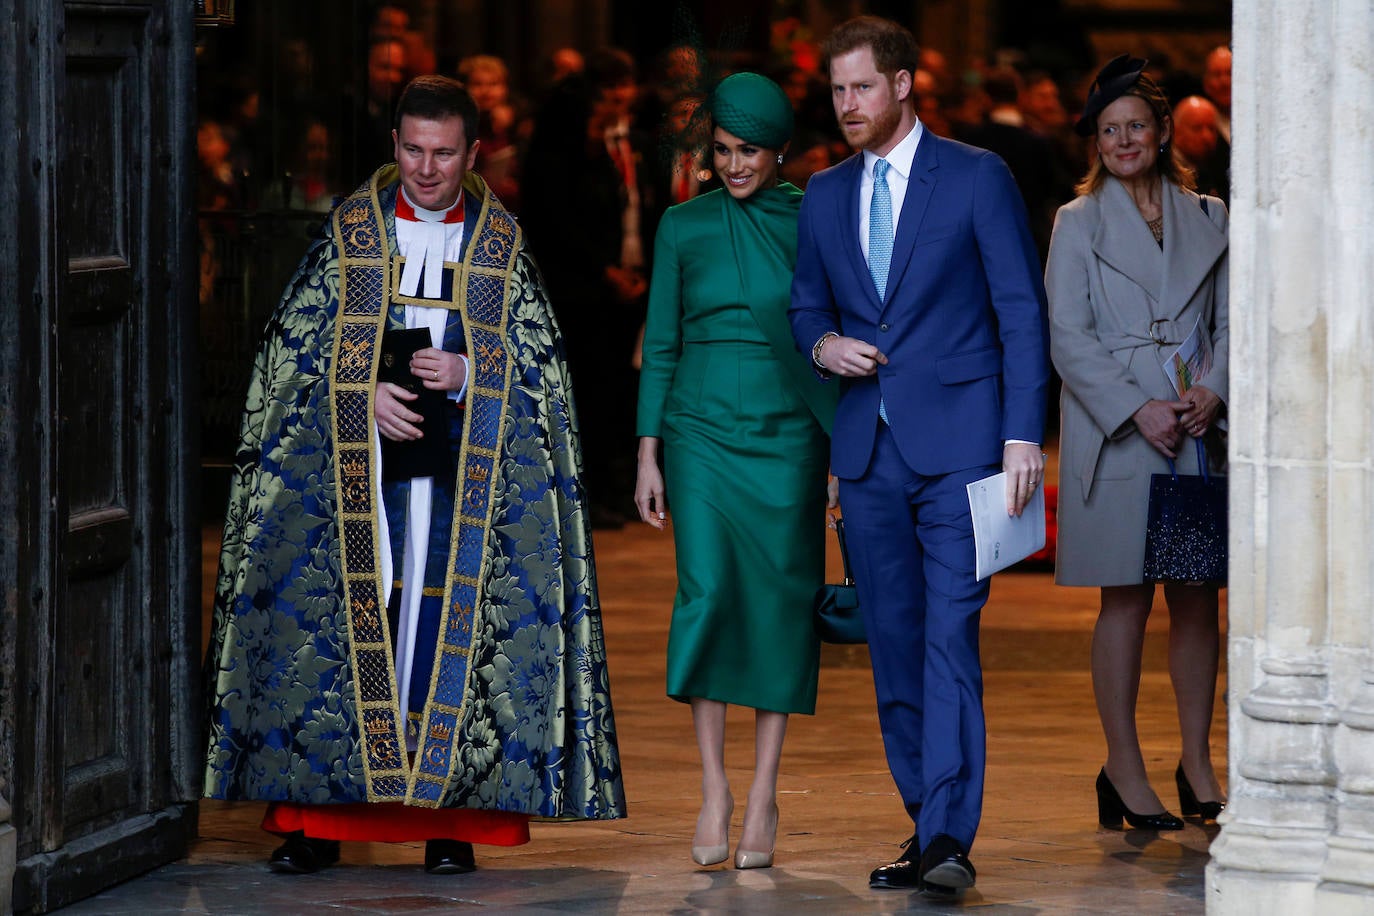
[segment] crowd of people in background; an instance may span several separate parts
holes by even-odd
[[[559,48],[541,67],[542,81],[524,91],[511,85],[511,63],[488,53],[463,58],[451,74],[465,84],[481,110],[476,171],[524,225],[544,270],[570,349],[589,446],[606,451],[587,462],[606,478],[592,481],[592,492],[608,495],[592,507],[598,527],[615,527],[633,517],[633,436],[630,428],[655,226],[664,209],[720,185],[710,169],[706,120],[697,109],[719,80],[744,65],[770,75],[787,92],[797,125],[780,170],[780,178],[804,189],[811,176],[852,153],[837,128],[818,49],[781,23],[774,30],[772,60],[761,61],[683,44],[665,50],[644,67],[624,50]],[[378,7],[368,34],[366,84],[329,118],[305,109],[268,129],[256,86],[229,87],[218,101],[205,103],[197,134],[200,163],[199,204],[202,211],[202,307],[211,307],[217,275],[226,268],[216,254],[227,224],[208,211],[326,212],[364,178],[375,162],[389,160],[391,119],[396,97],[408,80],[436,68],[435,48],[400,5]],[[994,151],[1006,161],[1022,195],[1042,263],[1046,256],[1055,211],[1074,197],[1074,186],[1088,164],[1088,145],[1073,133],[1069,112],[1080,109],[1092,73],[1060,73],[1028,66],[1016,50],[957,65],[936,48],[924,47],[914,82],[919,120],[933,133]],[[1198,175],[1198,190],[1229,201],[1230,50],[1217,46],[1197,72],[1172,66],[1166,53],[1152,54],[1151,74],[1176,111],[1177,147]],[[306,41],[284,41],[278,79],[305,79],[313,67]],[[561,206],[559,188],[574,180],[585,193],[574,212]]]
[[[365,176],[348,170],[349,162],[370,163],[387,154],[377,136],[388,136],[392,109],[402,86],[412,77],[435,71],[436,53],[426,34],[412,28],[405,8],[387,5],[377,9],[369,32],[365,88],[349,100],[346,119],[326,119],[320,111],[293,118],[275,170],[264,163],[272,145],[260,111],[261,89],[255,86],[230,86],[202,107],[198,135],[201,209],[280,208],[325,211]],[[920,120],[934,133],[997,151],[1011,166],[1033,219],[1046,219],[1073,195],[1072,186],[1086,165],[1086,146],[1071,131],[1067,112],[1080,106],[1088,73],[1056,73],[1021,65],[1016,51],[999,51],[991,61],[972,60],[958,69],[937,49],[924,47],[915,83]],[[664,50],[645,72],[635,60],[624,85],[630,126],[652,141],[650,168],[670,203],[680,202],[710,180],[705,137],[690,115],[713,84],[738,67],[718,63],[712,50],[680,45]],[[570,84],[586,77],[586,55],[570,46],[553,51],[543,68],[545,80],[523,93],[511,85],[509,62],[488,53],[463,58],[453,73],[474,96],[482,115],[478,169],[507,206],[519,213],[521,168],[539,120],[559,117],[558,104]],[[1201,176],[1204,189],[1227,200],[1230,135],[1230,50],[1217,46],[1198,72],[1171,67],[1167,53],[1151,54],[1151,74],[1180,116],[1180,147]],[[767,72],[788,92],[797,120],[797,135],[782,165],[785,179],[803,188],[811,175],[851,154],[835,126],[826,81],[814,46],[787,40],[766,67],[752,60],[751,67]],[[304,41],[288,41],[281,55],[296,60],[293,70],[308,73],[310,52]],[[285,124],[269,132],[280,138]]]

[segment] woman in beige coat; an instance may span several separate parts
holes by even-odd
[[[1224,413],[1227,388],[1227,214],[1222,201],[1193,193],[1191,174],[1172,153],[1172,118],[1165,96],[1143,71],[1145,61],[1122,55],[1101,70],[1076,129],[1094,138],[1098,155],[1078,188],[1079,196],[1057,213],[1047,267],[1052,359],[1062,379],[1056,582],[1063,585],[1101,587],[1101,607],[1093,638],[1091,663],[1096,701],[1107,744],[1107,760],[1097,780],[1100,823],[1158,830],[1182,828],[1149,785],[1134,721],[1144,632],[1156,588],[1142,577],[1150,475],[1167,471],[1166,457],[1174,459],[1180,473],[1198,474],[1193,438],[1206,435]],[[1216,586],[1170,583],[1163,588],[1170,615],[1169,659],[1181,730],[1182,756],[1175,774],[1183,814],[1215,819],[1225,802],[1211,763],[1209,740],[1219,653],[1218,599]],[[1161,361],[1188,336],[1195,323],[1211,339],[1212,369],[1181,397],[1173,389]]]

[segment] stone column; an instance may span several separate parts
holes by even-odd
[[[1207,872],[1207,906],[1211,914],[1369,913],[1374,906],[1374,659],[1371,654],[1374,571],[1374,315],[1369,294],[1374,284],[1374,71],[1374,9],[1364,0],[1237,0],[1233,7],[1234,63],[1231,253],[1231,491],[1229,808]]]

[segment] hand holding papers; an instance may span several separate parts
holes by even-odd
[[[1043,487],[1036,488],[1020,517],[1008,516],[1006,505],[1006,473],[1002,472],[968,484],[967,489],[974,531],[976,555],[976,578],[980,580],[1021,560],[1044,547],[1046,540],[1046,522]]]
[[[1204,384],[1213,364],[1213,349],[1210,335],[1200,315],[1182,342],[1162,358],[1162,367],[1179,399],[1189,406],[1179,412],[1178,417],[1186,432],[1194,437],[1203,435],[1215,421],[1219,429],[1225,429],[1225,421],[1217,416],[1220,400],[1216,393],[1212,391]]]

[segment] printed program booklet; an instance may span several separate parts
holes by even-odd
[[[1167,354],[1162,361],[1162,368],[1179,398],[1194,385],[1205,378],[1213,365],[1213,352],[1210,337],[1201,326],[1201,315],[1199,315],[1187,336],[1177,348]]]
[[[976,552],[976,576],[979,581],[1043,549],[1046,542],[1046,520],[1043,485],[1036,487],[1028,503],[1019,517],[1008,516],[1006,504],[1006,473],[1002,472],[968,484],[967,489],[974,531]]]

